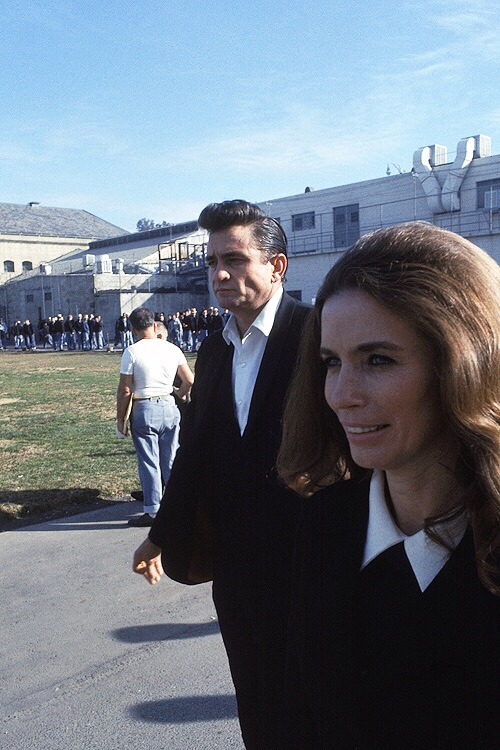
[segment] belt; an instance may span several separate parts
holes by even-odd
[[[159,394],[154,396],[148,397],[139,397],[133,396],[133,400],[141,401],[144,400],[155,400],[161,398],[167,398],[173,395],[173,393],[170,393],[166,394]]]

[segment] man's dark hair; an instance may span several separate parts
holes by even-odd
[[[256,244],[265,257],[267,261],[279,253],[287,254],[287,239],[283,229],[277,220],[267,216],[259,206],[239,199],[213,203],[204,208],[199,217],[198,222],[199,227],[207,230],[210,234],[219,231],[235,226],[251,226]]]
[[[135,309],[130,313],[129,320],[132,328],[138,331],[147,329],[153,325],[155,321],[154,317],[154,313],[149,309],[144,307],[140,307]]]

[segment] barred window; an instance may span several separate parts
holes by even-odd
[[[477,191],[477,209],[492,208],[500,208],[500,179],[493,179],[476,183]]]
[[[301,231],[313,229],[315,226],[315,212],[308,212],[306,213],[292,215],[292,232]]]
[[[334,236],[334,241],[335,247],[350,247],[360,236],[359,213],[359,203],[350,205],[333,208]]]

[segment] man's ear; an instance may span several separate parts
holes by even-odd
[[[274,267],[273,276],[273,282],[282,280],[285,274],[287,267],[287,257],[283,253],[279,253],[270,260]]]

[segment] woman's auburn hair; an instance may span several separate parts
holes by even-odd
[[[302,495],[311,495],[318,489],[349,476],[355,479],[368,473],[353,462],[345,434],[324,396],[326,367],[320,359],[321,315],[325,302],[335,294],[348,289],[362,290],[400,317],[433,347],[443,415],[462,447],[455,477],[465,489],[465,502],[474,536],[478,571],[481,579],[491,592],[500,593],[500,267],[488,254],[461,236],[422,222],[410,222],[379,230],[361,237],[335,264],[324,279],[304,331],[297,367],[289,391],[284,413],[282,442],[277,462],[278,473],[286,484]]]

